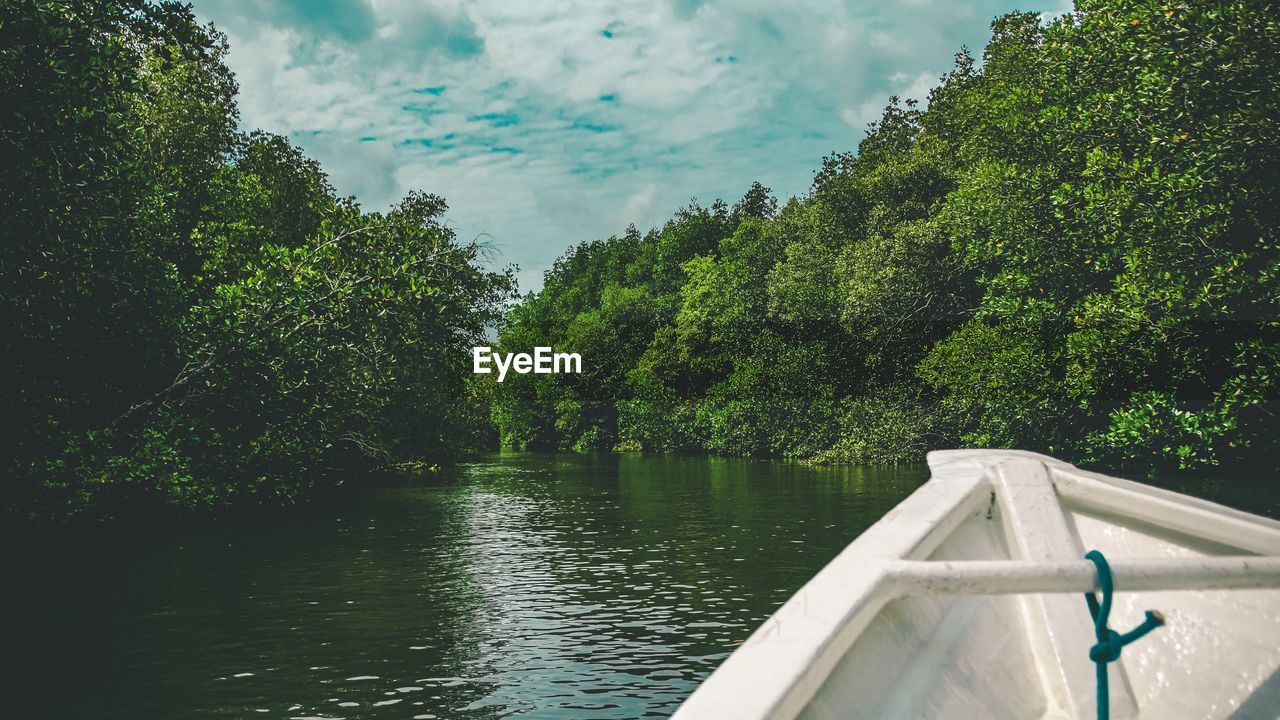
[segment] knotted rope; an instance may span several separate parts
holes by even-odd
[[[1097,689],[1097,720],[1109,720],[1109,693],[1107,664],[1116,661],[1120,656],[1122,648],[1164,624],[1164,616],[1157,611],[1150,610],[1146,612],[1146,619],[1135,629],[1122,635],[1108,627],[1108,618],[1111,610],[1114,585],[1110,566],[1100,551],[1092,550],[1084,556],[1093,562],[1097,569],[1099,586],[1102,592],[1101,604],[1092,591],[1085,594],[1090,613],[1094,621],[1097,643],[1090,648],[1089,657],[1096,665]]]

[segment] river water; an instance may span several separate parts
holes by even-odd
[[[505,454],[487,457],[409,483],[350,486],[334,497],[268,520],[211,522],[149,536],[139,533],[37,548],[8,548],[4,685],[0,714],[25,718],[665,718],[738,643],[844,546],[927,478],[925,467],[829,468],[699,457]]]

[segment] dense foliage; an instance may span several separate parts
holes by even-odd
[[[189,8],[171,2],[14,0],[0,5],[0,254],[0,412],[7,424],[0,436],[0,507],[35,518],[113,513],[124,502],[187,507],[216,505],[239,499],[268,503],[291,499],[322,478],[347,470],[449,458],[487,432],[484,403],[466,365],[468,352],[512,291],[511,277],[483,270],[478,245],[459,242],[440,220],[446,204],[433,195],[413,194],[387,213],[367,212],[334,194],[319,166],[279,136],[238,131],[234,79],[224,64],[225,39],[194,21]]]
[[[505,441],[518,446],[710,451],[873,463],[914,460],[931,448],[951,445],[1017,447],[1051,452],[1100,465],[1188,468],[1280,458],[1280,235],[1280,18],[1266,1],[1079,0],[1074,13],[1049,21],[1030,13],[998,18],[980,67],[965,51],[930,96],[927,109],[894,99],[854,153],[827,157],[808,194],[780,207],[758,184],[738,204],[685,207],[661,229],[582,244],[570,250],[547,274],[545,287],[511,311],[500,341],[511,352],[543,344],[583,354],[585,373],[579,376],[513,376],[499,387],[493,415]]]

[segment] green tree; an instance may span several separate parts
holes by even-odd
[[[469,377],[468,350],[494,321],[514,286],[511,274],[488,271],[481,246],[458,242],[441,221],[446,203],[436,196],[414,192],[388,213],[369,213],[335,195],[319,166],[282,138],[263,133],[238,134],[234,78],[223,63],[227,42],[215,29],[197,24],[189,7],[169,2],[19,2],[0,6],[0,97],[11,112],[0,118],[0,354],[0,407],[7,424],[0,442],[0,507],[39,520],[110,514],[140,506],[205,507],[240,500],[279,502],[298,498],[312,485],[364,469],[447,460],[487,435],[482,388]]]
[[[1047,22],[1036,12],[998,17],[980,64],[963,48],[924,106],[893,97],[856,149],[825,157],[808,194],[779,206],[757,182],[739,203],[684,207],[657,232],[585,245],[558,262],[543,290],[510,313],[507,334],[527,342],[570,338],[596,349],[594,377],[609,378],[609,391],[591,402],[616,404],[617,438],[626,449],[703,449],[732,454],[806,456],[826,461],[886,462],[919,459],[927,449],[957,443],[1039,449],[1102,465],[1152,469],[1275,461],[1280,394],[1274,370],[1280,349],[1280,249],[1277,245],[1280,135],[1280,25],[1266,2],[1170,3],[1151,0],[1079,0],[1073,12]],[[603,313],[606,286],[652,302],[653,319],[622,332]],[[560,445],[569,446],[594,423],[573,423],[587,392],[558,382]]]

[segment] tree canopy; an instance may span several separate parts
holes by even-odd
[[[224,63],[226,40],[179,3],[95,0],[71,3],[16,0],[0,9],[0,156],[0,412],[8,425],[0,436],[0,505],[33,519],[112,514],[128,506],[209,507],[239,500],[270,503],[292,500],[310,487],[362,469],[444,460],[490,439],[482,390],[470,377],[466,352],[497,316],[514,287],[510,274],[485,270],[482,246],[459,241],[441,220],[447,204],[437,196],[414,192],[387,212],[369,212],[335,193],[320,166],[282,136],[239,130],[235,80]]]
[[[1034,13],[999,17],[980,62],[963,50],[923,105],[894,98],[854,152],[826,158],[807,195],[779,204],[757,183],[736,206],[690,204],[659,229],[578,245],[547,272],[545,287],[510,312],[500,338],[505,346],[552,345],[583,353],[586,377],[511,379],[498,388],[493,414],[504,441],[518,446],[676,450],[862,462],[918,461],[927,449],[954,445],[1028,448],[1109,467],[1194,468],[1230,463],[1275,462],[1280,445],[1276,414],[1280,392],[1280,264],[1278,236],[1280,125],[1280,25],[1270,4],[1256,0],[1198,3],[1139,0],[1079,0],[1073,12],[1049,21]]]
[[[1028,448],[1107,467],[1157,469],[1277,462],[1280,371],[1280,20],[1263,0],[1199,3],[1144,0],[1079,0],[1073,12],[1051,20],[1026,12],[999,17],[980,59],[963,50],[924,103],[893,98],[854,151],[825,157],[805,195],[783,201],[755,182],[737,203],[692,201],[662,226],[572,246],[546,274],[544,288],[515,302],[513,273],[491,270],[483,246],[454,237],[441,196],[416,191],[382,212],[337,195],[321,166],[283,136],[241,129],[225,38],[176,2],[14,0],[0,10],[0,258],[0,508],[30,518],[102,517],[140,506],[183,508],[292,501],[314,486],[372,469],[441,462],[495,441],[526,448],[685,450],[843,462],[913,462],[931,448],[960,445]],[[499,321],[499,351],[526,352],[539,344],[583,355],[581,375],[472,376],[469,350]]]

